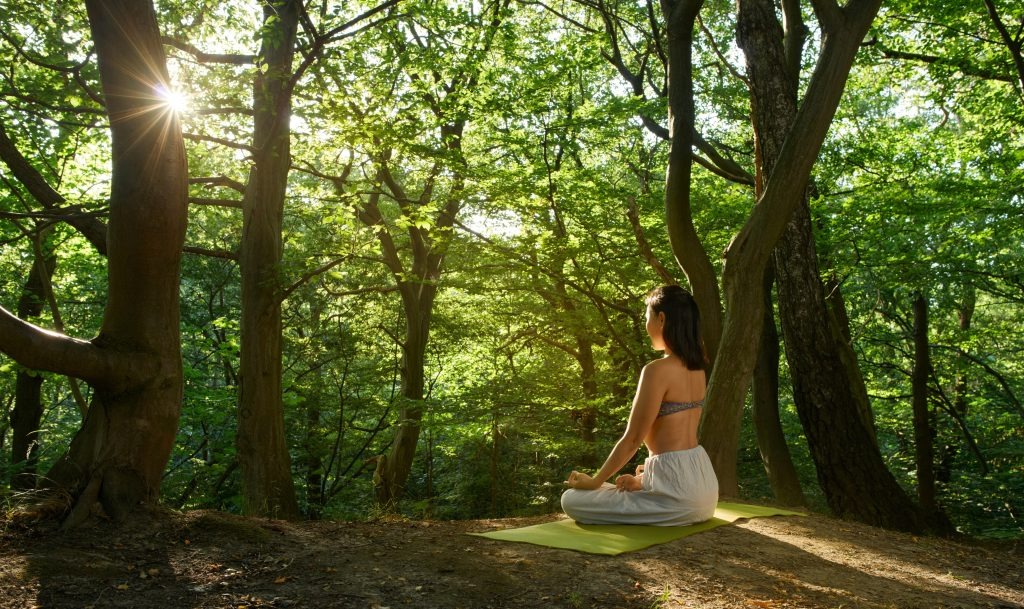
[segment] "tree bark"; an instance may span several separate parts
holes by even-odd
[[[299,515],[284,424],[281,377],[281,289],[279,275],[282,256],[282,232],[283,212],[290,162],[291,77],[300,0],[264,1],[261,47],[257,62],[259,70],[254,83],[254,143],[256,151],[243,200],[243,232],[240,252],[242,309],[240,363],[240,387],[236,444],[242,484],[243,510],[248,514],[293,519]]]
[[[866,394],[852,353],[843,353],[847,346],[836,316],[830,316],[820,276],[811,220],[808,188],[803,193],[774,253],[780,313],[795,401],[817,469],[819,481],[831,508],[839,515],[850,516],[874,524],[898,528],[918,518],[916,510],[885,466],[873,435]],[[798,82],[788,35],[800,35],[800,27],[784,34],[776,16],[774,3],[768,0],[748,0],[741,2],[737,38],[747,58],[755,133],[758,184],[770,178],[797,113]],[[849,429],[839,422],[848,420],[858,429]]]
[[[187,218],[187,168],[178,118],[158,94],[159,87],[170,88],[155,14],[151,3],[126,0],[86,0],[86,4],[110,121],[113,161],[107,246],[108,260],[108,299],[99,335],[88,343],[30,325],[0,308],[0,348],[23,366],[77,376],[94,386],[94,403],[68,451],[46,475],[46,486],[58,487],[77,499],[64,526],[73,526],[85,518],[96,500],[114,520],[124,517],[141,501],[156,501],[162,474],[174,442],[182,398],[182,373],[179,334],[179,266]]]
[[[913,303],[913,338],[915,359],[912,374],[912,398],[918,497],[921,508],[930,514],[937,510],[935,487],[933,433],[928,405],[928,381],[931,371],[930,353],[928,339],[928,305],[923,295],[918,292]]]
[[[752,416],[761,457],[776,501],[782,505],[789,506],[805,505],[806,501],[795,469],[780,421],[778,393],[779,341],[771,298],[771,286],[774,281],[773,267],[769,265],[766,269],[764,280],[764,317],[757,361],[755,366],[752,389]]]
[[[401,392],[402,400],[391,450],[379,471],[381,477],[380,484],[375,485],[375,500],[378,506],[390,510],[395,508],[404,491],[413,463],[423,415],[425,353],[428,342],[430,321],[436,288],[436,278],[434,284],[414,285],[404,281],[400,283],[406,320],[406,331],[400,368],[402,380]],[[440,261],[435,273],[440,274]]]
[[[840,100],[848,74],[861,41],[879,7],[880,0],[851,0],[842,9],[830,1],[819,0],[814,3],[823,31],[821,51],[805,95],[770,174],[766,178],[764,190],[747,221],[728,247],[723,275],[727,314],[717,360],[729,365],[716,365],[710,380],[702,430],[702,442],[708,450],[720,481],[720,492],[725,496],[737,494],[736,461],[742,408],[757,356],[758,340],[763,324],[763,271],[789,219],[804,197],[811,170]],[[741,0],[740,15],[756,8]],[[779,65],[786,65],[785,54]]]
[[[19,370],[16,375],[15,402],[11,413],[12,449],[12,463],[16,472],[11,481],[11,490],[26,490],[36,487],[36,467],[39,449],[39,431],[43,410],[41,395],[43,376],[37,372]],[[20,318],[27,319],[39,316],[42,312],[46,298],[45,287],[54,273],[56,262],[56,256],[51,244],[43,242],[43,257],[35,256],[29,276],[25,283],[18,305],[17,313]]]
[[[668,114],[670,146],[665,189],[666,223],[673,254],[688,280],[701,314],[701,329],[709,362],[706,372],[710,378],[722,338],[722,313],[721,296],[714,267],[695,229],[690,199],[693,150],[695,142],[692,60],[692,42],[695,22],[704,0],[661,0],[661,8],[665,18],[668,49]]]

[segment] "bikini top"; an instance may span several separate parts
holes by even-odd
[[[704,404],[704,399],[687,402],[677,402],[663,401],[660,406],[659,412],[657,416],[660,417],[695,408],[701,408]]]

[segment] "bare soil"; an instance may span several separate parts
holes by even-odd
[[[46,525],[18,526],[0,521],[0,608],[256,608],[260,607],[393,609],[404,608],[595,607],[708,609],[715,608],[1024,608],[1024,543],[989,544],[910,536],[817,515],[751,519],[634,553],[608,557],[479,538],[464,533],[539,523],[560,517],[447,522],[384,520],[369,522],[289,522],[248,518],[207,511],[186,512],[151,511],[119,526],[101,520],[65,534],[47,529]]]

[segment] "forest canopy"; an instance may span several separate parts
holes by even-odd
[[[952,530],[983,537],[1019,537],[1024,531],[1024,248],[1024,7],[1000,0],[977,3],[766,0],[653,2],[390,0],[383,2],[162,0],[146,12],[115,0],[41,4],[0,0],[0,500],[11,505],[56,486],[70,492],[69,520],[97,496],[111,516],[139,501],[294,518],[364,518],[389,510],[420,518],[486,518],[555,512],[569,470],[596,467],[623,431],[640,370],[656,354],[644,330],[644,294],[661,283],[679,283],[693,290],[705,317],[711,388],[702,435],[729,495],[809,507],[896,528]],[[155,437],[131,441],[143,418]],[[891,482],[894,493],[863,493]]]

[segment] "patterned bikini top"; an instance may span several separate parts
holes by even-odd
[[[660,406],[659,412],[657,416],[660,417],[695,408],[701,408],[704,404],[704,400],[703,398],[699,400],[688,402],[677,402],[663,401]]]

